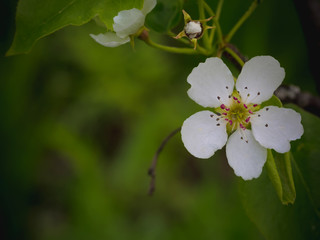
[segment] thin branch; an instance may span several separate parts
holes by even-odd
[[[161,152],[165,146],[167,142],[181,130],[181,126],[170,133],[162,142],[160,146],[156,152],[154,156],[150,167],[148,170],[148,174],[151,178],[151,180],[148,193],[150,196],[153,195],[153,194],[155,190],[155,180],[156,174],[155,174],[157,162],[158,162],[158,158]]]
[[[254,11],[258,5],[259,3],[259,1],[258,0],[254,0],[247,11],[244,14],[238,21],[226,36],[225,39],[226,42],[230,42],[233,36],[242,25],[247,19]]]

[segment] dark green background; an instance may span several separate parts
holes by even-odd
[[[13,38],[16,1],[3,2],[0,69],[0,137],[1,141],[0,184],[0,239],[139,239],[264,239],[243,209],[237,188],[238,179],[228,165],[223,150],[208,160],[195,159],[184,148],[179,134],[170,141],[160,156],[157,177],[156,193],[152,198],[147,195],[149,181],[147,170],[154,154],[163,139],[189,116],[202,108],[186,96],[188,86],[186,79],[191,70],[205,59],[201,57],[168,54],[151,48],[138,40],[133,51],[129,44],[113,49],[97,45],[88,35],[99,32],[93,21],[81,27],[68,27],[53,34],[38,42],[30,54],[11,57],[3,57]],[[303,90],[315,93],[315,85],[309,72],[304,36],[292,1],[265,0],[235,36],[232,42],[249,58],[259,55],[270,55],[276,58],[286,70],[285,83],[298,85]],[[252,1],[225,0],[221,18],[222,31],[226,34]],[[197,20],[198,14],[192,1],[186,1],[185,9]],[[151,33],[151,37],[157,41],[173,45],[170,38]],[[218,1],[208,1],[214,7]]]

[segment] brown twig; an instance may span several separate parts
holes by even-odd
[[[181,126],[170,133],[162,142],[160,146],[156,152],[154,156],[150,167],[148,170],[148,174],[151,178],[151,180],[148,193],[150,196],[154,193],[155,189],[155,179],[156,175],[155,174],[158,158],[161,152],[165,146],[168,141],[176,134],[181,130]]]

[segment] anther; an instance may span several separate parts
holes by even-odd
[[[226,113],[221,113],[226,116],[228,114]]]
[[[232,125],[233,121],[232,123],[232,120],[229,120],[229,124]]]
[[[247,124],[250,120],[250,117],[248,117],[245,121]]]
[[[239,100],[237,98],[233,96],[234,101],[235,100]]]
[[[229,108],[224,109],[227,111],[228,111],[231,109]]]
[[[223,104],[220,105],[221,109],[225,109],[225,105]]]
[[[247,109],[248,108],[246,104],[243,104],[243,106]]]
[[[259,104],[254,104],[253,107],[257,107],[258,105]]]
[[[251,114],[253,114],[253,112],[251,110],[247,111]]]
[[[237,102],[238,103],[240,104],[240,101],[238,99]]]

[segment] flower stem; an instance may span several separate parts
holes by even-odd
[[[219,0],[217,7],[216,14],[216,19],[219,20],[222,8],[224,0]]]
[[[223,45],[224,43],[223,36],[219,22],[210,6],[205,2],[204,1],[204,6],[206,10],[209,14],[209,15],[213,16],[213,21],[216,27],[215,29],[212,29],[212,33],[213,32],[210,36],[210,42],[212,42],[214,38],[214,34],[215,30],[217,31],[218,43],[222,44]]]
[[[237,62],[242,68],[244,64],[244,62],[238,55],[235,51],[228,47],[225,47],[224,50],[225,51],[229,53]]]
[[[199,17],[199,19],[205,19],[204,4],[204,0],[198,0]],[[204,45],[206,49],[210,49],[211,47],[211,42],[209,40],[208,31],[205,31],[203,37]],[[204,28],[202,29],[205,29],[207,24],[205,23],[207,22],[204,22],[202,27]]]
[[[168,52],[172,53],[183,54],[187,54],[191,55],[198,54],[204,54],[203,52],[198,49],[194,50],[193,48],[184,48],[172,47],[159,44],[154,42],[149,38],[143,41],[147,44],[152,47]],[[207,55],[206,53],[205,55]]]
[[[230,31],[225,38],[225,41],[229,43],[233,36],[246,20],[254,11],[256,8],[258,4],[258,0],[254,0],[247,11],[244,14],[238,21]]]

